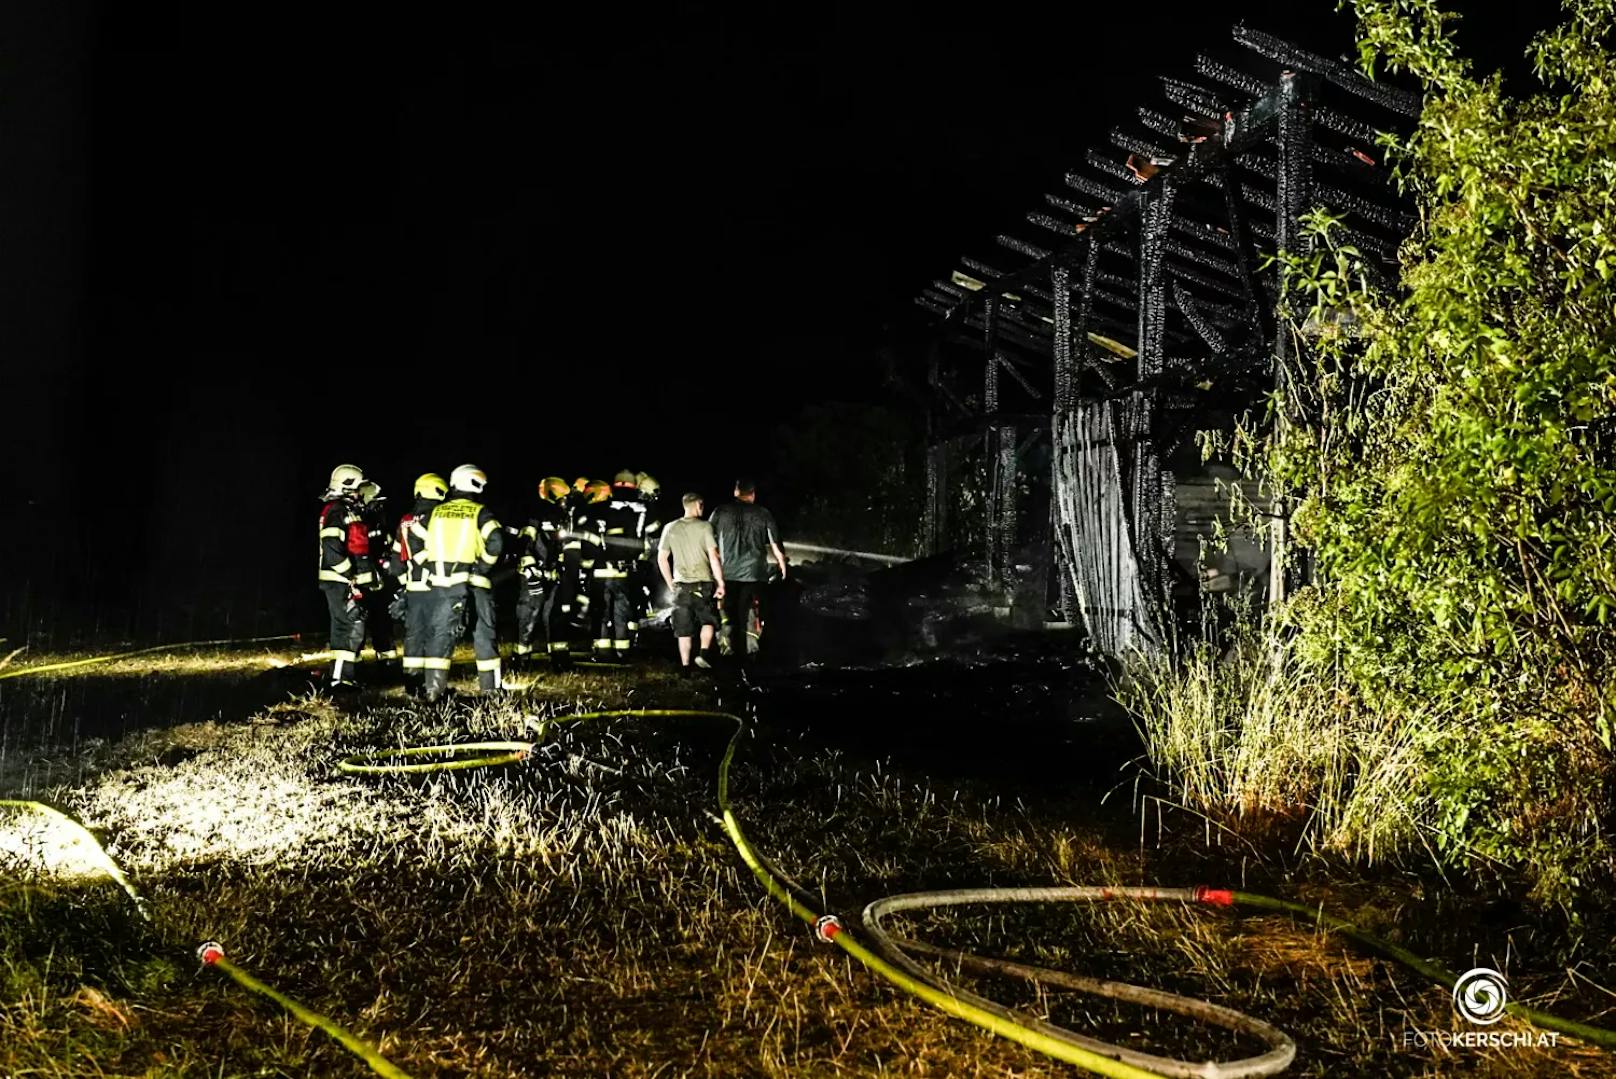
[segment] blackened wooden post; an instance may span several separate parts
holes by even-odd
[[[1137,384],[1132,396],[1131,524],[1146,610],[1138,613],[1146,620],[1141,628],[1144,640],[1159,639],[1159,631],[1166,628],[1168,573],[1166,544],[1171,533],[1163,520],[1163,479],[1154,430],[1161,375],[1163,370],[1167,323],[1166,251],[1175,195],[1173,184],[1165,183],[1146,202],[1140,224]]]
[[[1070,269],[1058,262],[1051,269],[1051,291],[1053,306],[1053,339],[1052,343],[1053,399],[1050,432],[1050,521],[1059,582],[1059,601],[1063,620],[1070,623],[1078,619],[1073,579],[1074,569],[1067,554],[1068,545],[1076,538],[1064,534],[1059,500],[1072,494],[1062,488],[1061,471],[1065,459],[1070,453],[1071,426],[1075,397],[1076,370],[1072,336],[1072,315],[1070,299]]]
[[[946,540],[949,483],[948,456],[946,445],[940,442],[933,409],[927,408],[927,449],[925,465],[926,498],[922,523],[921,554],[934,555],[941,551]],[[927,384],[936,391],[941,379],[939,342],[934,339],[930,344],[927,357]]]
[[[1001,505],[1002,471],[1000,466],[1002,434],[995,417],[999,410],[1000,373],[996,347],[999,297],[990,295],[985,301],[984,322],[984,365],[983,406],[989,489],[984,500],[983,541],[989,587],[997,589],[1004,583],[1003,567]]]

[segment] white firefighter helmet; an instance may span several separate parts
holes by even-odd
[[[350,464],[342,464],[334,468],[330,476],[327,491],[327,495],[357,495],[365,479],[362,471],[358,466]]]
[[[450,477],[450,487],[457,492],[476,494],[482,493],[488,481],[487,475],[483,470],[472,464],[464,464],[454,469]]]
[[[381,497],[381,488],[377,482],[367,479],[361,483],[358,489],[359,498],[363,504],[368,505]]]
[[[660,485],[656,479],[647,472],[639,472],[636,477],[636,481],[639,492],[644,496],[654,499],[660,490]]]

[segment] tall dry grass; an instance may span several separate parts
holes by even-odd
[[[1300,844],[1349,854],[1371,861],[1423,847],[1429,812],[1426,777],[1427,754],[1442,731],[1434,716],[1378,716],[1339,677],[1302,659],[1280,637],[1250,633],[1222,650],[1204,644],[1185,657],[1134,654],[1114,688],[1116,699],[1132,715],[1143,739],[1150,768],[1186,807],[1258,829],[1276,827],[1294,831]]]

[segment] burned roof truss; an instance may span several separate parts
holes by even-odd
[[[1014,229],[995,236],[995,254],[961,258],[949,274],[927,283],[914,301],[935,317],[950,360],[935,359],[929,378],[948,423],[928,459],[928,543],[938,546],[945,531],[950,444],[968,435],[984,440],[994,489],[984,499],[987,573],[992,583],[1012,587],[1011,522],[995,515],[1019,512],[1004,485],[1015,486],[1030,423],[1052,433],[1049,488],[1057,534],[1052,562],[1067,619],[1080,620],[1108,652],[1161,637],[1171,593],[1171,482],[1162,462],[1209,404],[1252,403],[1295,367],[1291,335],[1278,328],[1276,253],[1302,250],[1302,218],[1311,207],[1324,206],[1340,218],[1343,237],[1368,256],[1372,272],[1393,279],[1397,247],[1413,222],[1389,185],[1377,133],[1405,126],[1420,108],[1416,94],[1366,79],[1349,66],[1245,26],[1235,27],[1236,58],[1198,56],[1193,77],[1162,77],[1163,103],[1140,107],[1129,124],[1115,128]],[[1080,550],[1107,523],[1085,518],[1110,492],[1119,495],[1117,535],[1105,541],[1120,566],[1082,568]],[[1061,468],[1093,473],[1082,483]]]

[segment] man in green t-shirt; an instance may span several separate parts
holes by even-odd
[[[715,602],[725,596],[725,582],[713,526],[702,519],[703,501],[699,494],[688,493],[683,496],[684,516],[663,528],[659,544],[658,562],[663,578],[673,595],[674,603],[672,621],[682,669],[691,667],[694,640],[699,626],[700,652],[694,656],[694,665],[707,670],[718,620]]]

